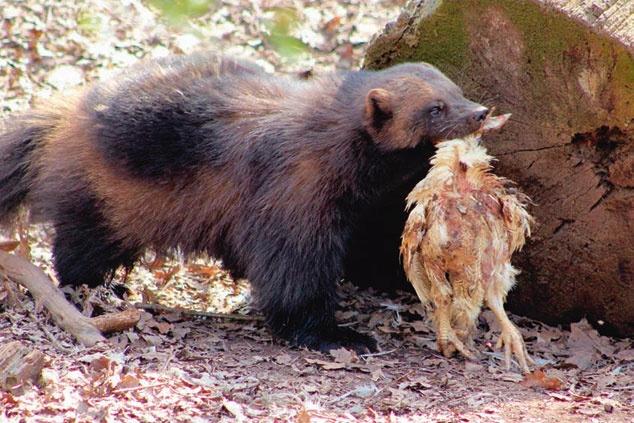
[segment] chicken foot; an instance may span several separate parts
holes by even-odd
[[[434,318],[436,326],[437,345],[440,352],[447,358],[451,357],[456,350],[470,360],[477,360],[476,355],[466,347],[454,330],[451,325],[450,303],[446,301],[441,301],[435,304],[437,305],[434,311]]]
[[[511,358],[513,354],[517,357],[520,367],[525,374],[530,372],[528,364],[535,364],[528,353],[522,336],[519,330],[509,319],[504,309],[500,296],[492,295],[487,295],[487,304],[496,317],[501,328],[501,333],[495,348],[499,349],[504,346],[506,370],[510,370],[511,364]]]

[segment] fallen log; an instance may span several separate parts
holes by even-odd
[[[389,26],[368,47],[364,66],[375,69],[406,61],[423,61],[433,63],[463,87],[467,97],[497,108],[500,113],[513,113],[513,117],[503,132],[485,143],[499,160],[495,171],[518,182],[537,204],[532,210],[539,224],[532,240],[517,258],[517,264],[522,270],[517,288],[509,297],[510,310],[551,323],[571,322],[586,317],[605,333],[634,336],[634,3],[630,0],[593,1],[539,0],[416,0],[408,2],[397,22]],[[367,278],[378,277],[387,261],[398,263],[394,252],[392,257],[365,257],[358,262],[367,263]],[[380,211],[381,220],[391,219],[390,210],[399,215],[400,200],[390,209]],[[387,245],[392,252],[391,241],[386,237],[369,245]],[[386,232],[390,237],[396,238],[398,231]],[[372,231],[381,234],[373,221]]]

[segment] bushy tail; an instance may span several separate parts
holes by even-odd
[[[0,222],[6,221],[12,217],[26,199],[36,175],[36,171],[33,161],[34,153],[43,139],[53,130],[59,121],[59,114],[54,112],[47,112],[33,111],[6,122],[4,133],[0,131]]]

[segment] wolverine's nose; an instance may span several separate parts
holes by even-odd
[[[472,116],[472,119],[479,124],[481,124],[486,118],[489,112],[489,108],[482,107],[475,111]]]

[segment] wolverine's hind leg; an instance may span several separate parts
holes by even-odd
[[[56,233],[53,247],[54,265],[61,284],[65,285],[69,284],[74,285],[86,284],[92,287],[97,286],[113,275],[114,271],[121,266],[132,268],[140,249],[125,247],[109,227],[95,199],[88,195],[82,194],[68,199],[65,204],[59,204],[53,220]]]

